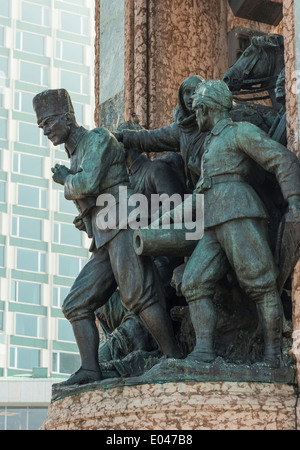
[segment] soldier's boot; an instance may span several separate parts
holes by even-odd
[[[257,305],[258,315],[262,326],[264,339],[264,362],[274,368],[280,367],[282,360],[282,354],[281,350],[282,344],[282,319],[283,311],[280,297],[277,291],[273,291],[263,295],[256,303]]]
[[[91,318],[87,318],[82,320],[74,321],[72,324],[74,334],[81,358],[81,367],[65,381],[64,381],[53,386],[56,387],[61,387],[79,384],[86,384],[101,380],[102,376],[99,366],[98,357],[99,333],[94,320]]]
[[[172,322],[170,317],[165,310],[159,303],[155,303],[145,309],[139,313],[139,317],[141,318],[147,329],[156,341],[162,352],[168,357],[179,359],[183,357],[182,353],[176,341],[174,333],[173,328]]]
[[[194,328],[196,340],[195,346],[192,352],[186,357],[189,359],[205,362],[212,362],[216,357],[214,349],[214,337],[217,319],[216,311],[212,302],[208,297],[207,299],[203,299],[189,303],[190,317]]]

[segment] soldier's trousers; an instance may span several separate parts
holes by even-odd
[[[62,306],[62,310],[66,318],[71,322],[83,319],[90,317],[94,318],[94,312],[106,303],[119,285],[121,300],[126,309],[137,314],[158,301],[163,305],[161,285],[159,283],[158,277],[150,257],[138,256],[135,252],[133,246],[133,230],[127,229],[121,231],[109,242],[102,247],[95,251],[89,260],[79,274],[69,292]]]
[[[203,238],[199,242],[187,264],[182,281],[182,291],[188,303],[206,298],[212,299],[215,293],[216,285],[226,274],[231,266],[235,272],[240,285],[243,290],[252,300],[256,301],[264,294],[277,289],[276,280],[278,273],[268,242],[267,224],[265,220],[259,219],[242,218],[230,221],[205,230]]]

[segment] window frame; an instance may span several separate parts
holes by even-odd
[[[24,175],[36,178],[43,179],[44,169],[44,164],[43,157],[41,156],[25,153],[20,152],[18,151],[14,151],[13,154],[13,162],[12,173],[18,174],[20,175]],[[21,170],[21,162],[22,156],[26,157],[39,158],[41,163],[41,172],[39,175],[26,172]]]
[[[17,201],[17,205],[22,207],[38,209],[43,210],[47,210],[47,190],[36,186],[27,185],[20,183],[16,183]],[[20,198],[19,189],[23,189],[26,188],[33,189],[36,191],[38,198],[38,206],[34,206],[22,203],[20,203]]]
[[[26,1],[23,0],[22,2],[21,9],[21,18],[22,22],[28,23],[36,25],[45,27],[49,27],[50,25],[50,9],[46,6],[40,5]],[[36,8],[40,8],[41,10],[41,22],[39,23],[26,20],[23,16],[23,7],[24,5],[28,5],[32,6]],[[47,14],[48,14],[47,20],[48,18],[48,23],[45,23]]]
[[[15,336],[22,337],[26,337],[40,339],[47,339],[47,332],[46,328],[47,324],[47,318],[44,316],[17,312],[15,313],[14,322],[14,326]],[[25,316],[30,317],[36,320],[36,324],[35,325],[36,329],[36,333],[32,335],[18,333],[17,326],[17,317],[19,316]]]
[[[41,56],[39,57],[45,56],[46,50],[45,52],[46,48],[45,36],[38,34],[26,31],[16,29],[16,40],[15,42],[16,50],[26,53],[34,55]],[[30,35],[35,36],[36,39],[41,37],[43,44],[43,51],[41,52],[31,51],[27,49],[29,48],[24,49],[24,35]]]
[[[42,241],[43,233],[43,220],[41,219],[30,217],[18,215],[12,215],[12,219],[11,236],[27,239],[34,241]],[[20,222],[22,219],[35,221],[39,222],[40,228],[40,237],[38,238],[34,238],[22,235],[20,232],[20,228],[21,228],[22,228],[22,223],[20,227]],[[14,228],[16,225],[16,234]]]
[[[19,80],[23,83],[27,83],[31,84],[35,86],[47,87],[48,86],[49,74],[49,68],[45,65],[19,59]],[[35,66],[40,69],[39,76],[39,82],[37,83],[27,79],[22,78],[21,73],[22,69],[22,65],[24,65],[24,64],[32,66]]]
[[[36,305],[42,305],[42,285],[39,283],[34,282],[30,282],[23,280],[13,279],[11,280],[10,291],[10,302],[19,303],[19,304]],[[20,291],[20,283],[22,283],[30,285],[35,285],[39,286],[39,301],[38,303],[34,302],[30,302],[19,299]]]
[[[38,273],[45,274],[47,270],[47,253],[38,250],[19,247],[15,247],[16,257],[15,256],[16,265],[16,269],[22,271],[33,273]],[[18,253],[19,251],[28,252],[34,253],[38,255],[37,262],[37,268],[32,270],[30,269],[18,266]]]

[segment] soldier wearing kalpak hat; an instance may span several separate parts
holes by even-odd
[[[100,207],[96,207],[96,198],[103,193],[113,194],[118,205],[119,186],[126,187],[129,196],[131,192],[126,168],[124,152],[114,136],[104,128],[97,128],[89,131],[77,124],[70,96],[65,89],[46,90],[33,98],[33,106],[36,113],[38,125],[55,146],[65,143],[65,148],[70,160],[70,169],[63,165],[56,164],[52,170],[54,181],[64,186],[64,197],[75,202],[85,223],[85,228],[90,228],[90,234],[93,238],[91,247],[92,255],[76,279],[62,306],[63,313],[71,323],[81,358],[81,368],[61,385],[84,384],[99,380],[103,377],[99,368],[98,357],[99,336],[95,321],[94,311],[107,302],[118,285],[121,301],[127,309],[139,315],[165,354],[172,357],[182,357],[173,333],[172,323],[163,306],[162,290],[153,268],[153,263],[149,257],[140,257],[134,251],[132,238],[133,232],[130,228],[124,229],[101,230],[97,225],[97,217]]]

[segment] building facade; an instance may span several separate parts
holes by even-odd
[[[68,164],[68,159],[63,147],[52,147],[37,126],[32,104],[32,96],[46,89],[64,87],[70,92],[78,122],[87,128],[94,128],[94,3],[87,0],[2,0],[0,4],[0,429],[5,429],[15,415],[8,408],[10,404],[6,394],[8,381],[12,377],[27,380],[40,368],[40,377],[64,377],[78,368],[79,356],[70,324],[61,314],[61,304],[71,284],[88,258],[89,240],[71,224],[77,212],[73,203],[65,200],[62,187],[52,182],[50,169],[57,163]],[[20,392],[19,402],[15,395],[13,401],[14,408],[22,407],[22,428],[26,417],[27,425],[30,429],[29,420],[30,395],[25,402],[21,386],[10,392]],[[43,408],[50,400],[50,388],[39,398]],[[32,406],[37,407],[39,402],[35,399]]]

